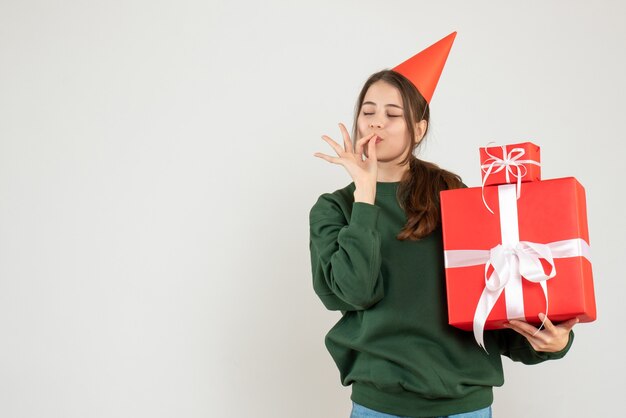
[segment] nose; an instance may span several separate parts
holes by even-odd
[[[372,128],[382,128],[382,123],[378,122],[370,122],[369,127]]]

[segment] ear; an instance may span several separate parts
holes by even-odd
[[[424,136],[426,132],[428,126],[428,122],[424,119],[419,122],[415,123],[415,129],[416,143],[420,143]]]

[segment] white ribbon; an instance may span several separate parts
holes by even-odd
[[[524,304],[522,288],[522,278],[541,285],[546,303],[546,318],[548,313],[548,297],[546,281],[556,276],[554,258],[583,257],[590,260],[590,248],[587,242],[579,238],[552,242],[544,244],[519,240],[517,205],[515,193],[515,185],[503,185],[498,187],[500,210],[501,243],[489,250],[444,250],[445,267],[449,268],[485,265],[485,287],[478,302],[473,319],[473,330],[476,341],[486,352],[483,335],[485,324],[489,315],[504,290],[506,294],[507,319],[525,319]],[[546,274],[541,263],[541,259],[547,260],[551,267],[550,272]],[[488,278],[486,274],[491,266],[495,269]]]
[[[480,165],[484,174],[482,184],[482,196],[483,202],[487,208],[492,214],[494,213],[487,203],[484,197],[484,188],[488,178],[491,174],[495,174],[505,169],[505,182],[510,183],[510,175],[516,178],[517,188],[517,199],[519,199],[521,192],[521,180],[526,175],[528,170],[524,164],[531,164],[541,166],[539,162],[533,160],[523,159],[519,159],[525,154],[525,150],[520,147],[511,149],[507,155],[506,145],[502,145],[502,158],[497,157],[490,153],[487,146],[483,149],[490,158],[486,159],[484,164]]]

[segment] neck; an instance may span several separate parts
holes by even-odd
[[[409,165],[407,164],[401,166],[397,165],[397,161],[387,162],[378,162],[377,182],[397,182],[401,181],[403,176],[409,169]]]

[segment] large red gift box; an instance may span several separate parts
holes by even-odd
[[[541,179],[540,156],[540,147],[530,142],[511,144],[500,146],[495,146],[480,148],[480,158],[482,181],[484,186],[517,183],[519,178],[519,182],[539,181]]]
[[[515,245],[515,241],[528,242],[534,247],[543,245],[551,248],[556,275],[542,282],[547,286],[548,316],[551,321],[558,322],[576,317],[582,322],[595,321],[596,311],[591,264],[589,260],[589,237],[587,223],[585,192],[580,183],[573,177],[564,178],[524,183],[516,200],[516,185],[510,185],[456,189],[441,192],[442,227],[446,262],[446,278],[449,324],[465,330],[476,330],[476,314],[486,289],[486,277],[492,278],[493,268],[485,272],[485,266],[489,260],[493,261],[493,248],[503,244],[503,239]],[[522,299],[522,314],[529,323],[542,324],[537,314],[546,312],[546,299],[540,283],[530,281],[523,277],[519,289],[505,287],[486,317],[483,329],[497,329],[510,319],[514,299]],[[541,266],[547,276],[552,271],[545,257],[540,257]],[[490,213],[483,202],[483,192],[485,201],[494,212]]]

